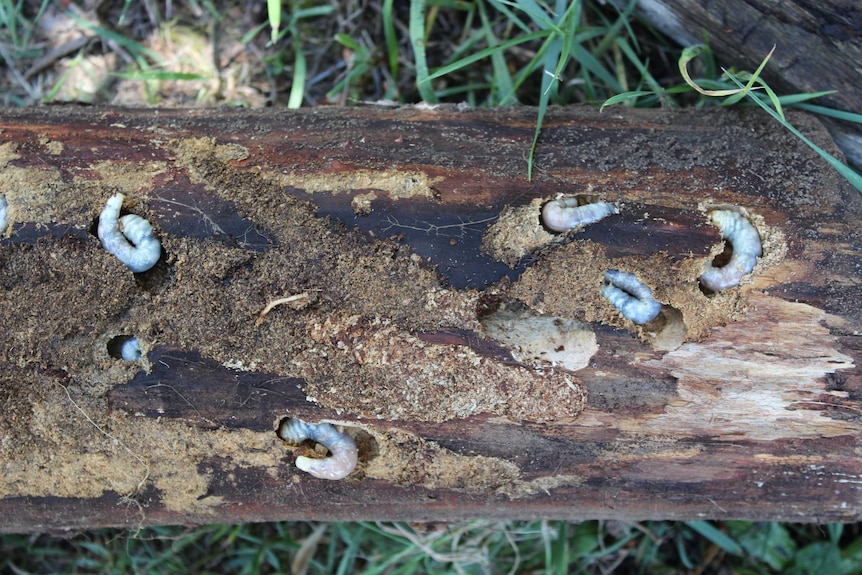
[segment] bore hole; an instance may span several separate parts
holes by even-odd
[[[136,337],[128,335],[120,335],[112,338],[107,344],[107,351],[110,357],[117,359],[122,359],[126,361],[137,361],[141,359],[142,353],[139,343]]]
[[[715,256],[711,262],[711,267],[718,269],[722,268],[728,264],[733,254],[733,244],[728,240],[724,240],[724,247],[723,251]],[[699,291],[710,298],[718,293],[704,286],[702,282],[698,282]]]
[[[478,321],[482,322],[485,317],[495,313],[503,304],[503,298],[498,295],[491,295],[485,294],[479,297],[477,304],[476,313]]]
[[[171,267],[167,262],[167,253],[162,245],[159,258],[153,267],[143,272],[137,273],[133,273],[136,283],[141,289],[150,293],[155,293],[169,280],[171,273]]]
[[[647,338],[654,349],[661,351],[671,351],[677,348],[685,342],[687,335],[688,329],[683,319],[682,313],[677,309],[667,305],[663,305],[659,314],[651,321],[644,325],[644,329],[647,334]]]
[[[290,445],[298,447],[293,451],[296,456],[304,455],[308,457],[315,457],[319,458],[327,456],[330,452],[326,447],[309,438],[297,440],[295,437],[291,437],[290,427],[295,420],[303,424],[303,420],[290,417],[284,417],[279,421],[275,431],[279,439]],[[358,450],[360,461],[368,461],[376,457],[379,453],[379,444],[373,435],[361,428],[341,426],[344,432],[351,436]]]
[[[495,308],[486,308],[478,317],[485,337],[508,350],[513,360],[535,366],[551,364],[570,371],[576,371],[587,366],[591,358],[598,350],[595,334],[588,323],[570,318],[539,315],[524,304],[517,300],[498,301]]]
[[[716,255],[712,261],[712,266],[716,268],[721,268],[728,264],[733,254],[733,248],[732,244],[729,240],[725,240],[725,244],[724,248],[722,252]]]
[[[91,235],[98,238],[98,229],[100,214],[94,217],[88,230]],[[124,205],[121,206],[118,218],[120,218],[131,213]]]

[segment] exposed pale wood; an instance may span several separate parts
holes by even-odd
[[[536,110],[375,109],[279,111],[133,111],[58,108],[3,111],[0,115],[0,192],[10,200],[11,228],[0,242],[0,392],[5,406],[0,447],[0,530],[29,531],[120,525],[300,519],[452,520],[469,517],[642,518],[739,518],[805,521],[857,521],[862,513],[860,283],[859,197],[811,152],[755,112],[673,113],[556,109],[547,117],[532,183],[523,176]],[[520,208],[558,193],[593,194],[621,204],[621,213],[527,256],[514,270],[482,253],[482,237],[507,205]],[[480,319],[517,300],[537,313],[589,321],[599,348],[586,367],[571,373],[532,366],[486,335]],[[743,206],[769,231],[767,254],[751,281],[731,293],[711,298],[691,289],[693,269],[714,254],[720,238],[702,212],[704,204]],[[656,349],[602,306],[595,275],[610,266],[636,268],[690,322],[689,341],[671,351]],[[360,469],[344,481],[319,481],[296,470],[291,449],[275,437],[275,425],[284,416],[344,423],[359,442]],[[129,210],[150,217],[163,241],[167,258],[152,271],[135,278],[101,249],[91,230],[104,198],[124,190]],[[139,334],[148,357],[145,366],[113,359],[105,349],[111,336]],[[820,145],[833,149],[821,127],[805,115],[792,117]],[[567,384],[587,390],[583,412]],[[266,304],[291,297],[262,316]]]

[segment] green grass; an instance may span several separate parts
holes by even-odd
[[[63,538],[40,535],[0,535],[0,572],[54,573],[59,572],[117,573],[234,573],[385,574],[516,573],[561,574],[624,572],[657,574],[686,572],[707,573],[841,575],[862,571],[862,537],[858,526],[818,526],[732,521],[719,524],[703,521],[687,523],[659,522],[628,523],[589,521],[576,524],[558,521],[510,522],[472,521],[448,525],[434,524],[418,529],[404,523],[275,523],[232,526],[215,525],[189,529],[178,527],[156,527],[133,531],[103,529]]]
[[[677,54],[680,75],[666,88],[651,70],[648,51],[641,45],[646,41],[657,41],[661,47],[654,55],[668,57],[669,43],[648,33],[635,14],[636,0],[631,0],[620,9],[591,2],[556,0],[553,5],[532,0],[488,0],[470,3],[450,0],[415,0],[410,2],[406,40],[398,40],[392,1],[383,4],[383,27],[378,43],[358,43],[351,34],[339,33],[334,37],[354,54],[347,77],[328,93],[328,97],[363,83],[364,78],[388,63],[389,78],[399,84],[414,84],[419,99],[429,104],[461,98],[470,103],[492,106],[511,105],[523,101],[537,105],[536,124],[525,167],[528,179],[532,177],[536,149],[539,144],[543,120],[549,105],[578,102],[648,106],[679,106],[691,102],[692,95],[701,97],[692,103],[699,107],[718,99],[718,105],[755,104],[808,145],[862,194],[862,176],[814,144],[787,121],[782,108],[797,107],[859,124],[862,116],[812,105],[808,101],[829,93],[789,95],[781,98],[760,78],[771,52],[754,73],[718,70],[707,45],[690,46]],[[434,30],[443,8],[464,23],[457,38],[443,45]],[[709,61],[699,69],[706,74],[694,81],[689,74],[687,64],[703,54]],[[308,9],[292,8],[292,3],[268,0],[270,19],[282,8],[295,15]],[[413,57],[406,67],[407,82],[395,80],[399,69],[399,46]],[[294,68],[293,87],[305,85],[305,63],[298,60]],[[404,93],[391,86],[384,98],[411,102],[410,92]],[[292,90],[289,106],[295,108],[298,99]],[[434,45],[435,61],[430,60],[428,46]],[[293,45],[298,58],[302,53],[301,46]],[[757,90],[765,91],[767,98],[758,95]],[[301,36],[294,27],[293,39]],[[360,97],[357,91],[352,92],[354,99]],[[273,35],[279,25],[273,22]]]
[[[149,47],[149,33],[179,23],[211,38],[222,89],[210,99],[194,99],[207,104],[298,106],[325,104],[349,105],[380,100],[408,103],[463,102],[478,106],[534,105],[537,113],[533,142],[525,152],[524,174],[532,175],[534,152],[541,143],[541,125],[549,105],[578,103],[655,107],[755,105],[811,146],[860,190],[859,175],[816,147],[788,122],[784,110],[790,107],[858,123],[862,117],[811,103],[819,94],[777,95],[759,78],[768,61],[752,73],[719,69],[706,45],[681,50],[638,18],[633,0],[616,9],[612,3],[521,0],[417,0],[409,3],[381,0],[365,3],[270,0],[255,14],[252,3],[203,0],[175,1],[170,13],[146,12],[144,3],[131,0],[105,3],[99,16],[61,9],[61,3],[0,0],[0,97],[6,106],[56,101],[75,68],[95,56],[116,56],[116,64],[96,94],[96,101],[111,102],[117,81],[132,81],[142,85],[143,103],[164,104],[173,85],[202,86],[211,72],[173,69],[166,54]],[[814,526],[742,521],[714,522],[498,522],[476,521],[446,526],[430,526],[426,533],[398,523],[279,523],[195,528],[157,527],[139,530],[95,530],[61,538],[41,535],[0,535],[0,572],[187,573],[603,573],[615,568],[630,573],[862,573],[862,532],[859,525]],[[41,28],[60,17],[95,40],[48,59],[53,28]],[[238,82],[242,89],[229,94],[225,85]]]
[[[706,98],[716,98],[722,106],[730,106],[747,99],[761,108],[775,120],[812,149],[845,178],[858,192],[862,193],[862,176],[811,141],[788,121],[783,111],[785,107],[802,107],[808,111],[825,115],[849,122],[862,123],[862,115],[811,105],[806,101],[832,93],[824,92],[813,94],[797,94],[780,98],[760,76],[776,47],[765,57],[754,73],[724,71],[721,77],[698,80],[692,79],[688,71],[688,63],[702,55],[713,56],[707,45],[696,45],[684,49],[679,58],[679,68],[686,85],[666,90],[656,86],[648,91],[636,91],[619,94],[605,101],[602,107],[625,102],[632,102],[643,96],[651,95],[661,98],[687,91],[686,87]],[[755,90],[762,89],[766,96],[765,98]],[[715,67],[711,61],[711,69]]]

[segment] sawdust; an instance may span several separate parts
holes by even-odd
[[[111,343],[118,336],[137,338],[145,354],[157,342],[195,350],[217,362],[305,379],[308,398],[351,417],[442,421],[490,412],[517,421],[572,421],[583,408],[586,394],[578,379],[558,369],[534,370],[479,353],[464,343],[428,342],[419,335],[443,330],[482,331],[476,314],[480,292],[450,289],[406,246],[390,241],[370,241],[315,214],[315,206],[284,194],[280,184],[231,170],[230,165],[248,158],[249,150],[204,139],[166,143],[192,180],[232,204],[240,216],[255,223],[271,244],[262,252],[224,241],[218,234],[203,238],[178,237],[163,230],[147,190],[165,180],[166,162],[123,163],[95,162],[70,178],[57,169],[6,167],[2,181],[14,221],[62,223],[60,237],[44,237],[32,243],[7,243],[2,246],[0,305],[6,311],[0,341],[10,368],[0,376],[0,397],[6,398],[0,496],[97,497],[109,491],[137,500],[144,484],[156,490],[163,505],[172,511],[205,515],[226,502],[208,494],[213,472],[203,468],[213,459],[282,474],[287,453],[273,433],[197,429],[175,421],[157,421],[108,408],[106,393],[149,365],[146,359],[131,363],[112,356]],[[392,481],[455,489],[528,492],[515,464],[491,458],[463,457],[391,430],[376,440],[378,456],[366,449],[364,473]],[[153,270],[135,275],[102,248],[91,227],[109,194],[117,189],[130,193],[126,208],[152,220],[164,249],[163,258]],[[428,194],[430,182],[414,182],[406,172],[367,182],[369,188],[404,197]],[[302,306],[276,306],[259,322],[261,310],[274,299],[300,293],[311,294]],[[385,462],[396,455],[405,465],[397,471]]]
[[[272,177],[279,185],[302,189],[309,193],[318,193],[322,192],[336,194],[356,190],[375,190],[383,193],[393,200],[419,197],[432,200],[435,196],[433,188],[434,183],[441,181],[442,177],[430,178],[424,172],[418,171],[386,170],[368,170],[360,169],[347,172],[326,172],[304,173],[295,172],[273,176],[264,176],[268,179]]]
[[[685,341],[702,339],[712,327],[738,320],[745,315],[747,295],[755,278],[781,263],[786,256],[787,248],[783,233],[777,227],[765,225],[764,217],[734,206],[750,219],[761,237],[763,252],[752,273],[743,277],[739,287],[718,293],[704,294],[698,280],[706,264],[724,251],[724,242],[718,242],[705,257],[674,257],[662,252],[649,255],[609,257],[604,246],[589,240],[575,239],[570,243],[548,251],[542,259],[528,269],[511,288],[507,294],[522,301],[539,313],[626,328],[659,350],[674,349]],[[652,289],[655,299],[664,305],[656,320],[643,325],[636,325],[621,314],[600,292],[605,273],[609,268],[636,274],[640,280]],[[700,205],[699,209],[704,212],[717,206]],[[555,286],[552,291],[544,286]]]
[[[45,146],[47,152],[51,155],[58,156],[62,154],[64,149],[64,146],[62,142],[43,137],[44,138],[40,138],[40,143]]]
[[[4,168],[13,160],[20,158],[20,154],[18,154],[18,144],[15,142],[7,142],[0,145],[0,168]]]
[[[495,457],[480,456],[467,456],[454,453],[433,442],[395,428],[374,432],[374,438],[379,449],[377,455],[364,469],[365,477],[388,480],[402,486],[420,486],[432,489],[453,489],[467,492],[488,493],[506,496],[513,499],[524,497],[565,485],[579,485],[583,479],[571,475],[559,474],[528,480],[524,479],[520,470],[515,464]]]
[[[356,194],[351,201],[351,206],[354,212],[358,216],[366,216],[370,214],[372,210],[373,201],[377,199],[377,193],[373,191],[362,194]]]
[[[63,219],[61,204],[55,202],[64,200],[67,198],[57,198],[53,190],[62,185],[62,176],[59,170],[51,169],[38,170],[8,166],[3,171],[3,178],[0,178],[0,194],[5,196],[9,204],[8,221],[13,224],[17,222],[42,222],[46,223]]]
[[[380,454],[365,468],[367,477],[390,480],[399,485],[420,485],[430,488],[451,488],[481,491],[494,491],[513,484],[520,478],[520,471],[516,465],[496,458],[481,456],[461,456],[443,448],[435,443],[396,429],[389,429],[376,435]]]
[[[100,180],[109,181],[121,192],[127,195],[137,192],[146,194],[153,187],[156,176],[165,173],[168,167],[166,162],[149,162],[145,163],[133,162],[103,161],[94,163],[91,167],[98,175]]]
[[[482,356],[466,346],[429,344],[397,327],[387,320],[368,321],[356,316],[336,316],[309,325],[311,339],[318,345],[296,356],[294,361],[309,384],[305,392],[319,404],[360,412],[366,416],[389,419],[441,421],[484,413],[507,414],[515,420],[549,421],[573,418],[583,409],[586,397],[578,379],[563,372],[541,373],[517,366],[505,365]]]
[[[515,267],[522,259],[540,248],[555,242],[562,241],[563,235],[550,233],[541,224],[541,213],[542,207],[546,200],[539,198],[534,198],[528,205],[515,207],[505,206],[501,212],[496,222],[487,228],[483,236],[482,251],[497,260],[505,263],[511,267]]]

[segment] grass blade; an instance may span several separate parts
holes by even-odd
[[[492,95],[492,101],[494,105],[505,105],[513,103],[514,98],[500,99],[498,94],[514,94],[514,83],[505,60],[503,50],[499,49],[499,41],[495,36],[492,27],[484,2],[478,2],[479,13],[487,44],[492,47],[497,47],[498,49],[491,54],[492,65],[494,73],[494,80],[493,84],[495,88]]]
[[[600,107],[600,113],[606,107],[626,102],[633,99],[648,95],[653,95],[654,91],[645,91],[642,90],[638,91],[632,91],[619,94],[611,97],[604,101]]]
[[[794,105],[794,107],[800,109],[825,116],[849,122],[862,124],[862,114],[854,113],[835,109],[817,105],[800,103]]]
[[[306,79],[306,60],[305,55],[298,43],[296,43],[295,52],[294,70],[288,102],[288,108],[293,109],[297,109],[301,107],[304,95]]]
[[[120,72],[112,74],[115,77],[127,79],[147,81],[177,81],[200,80],[206,80],[205,76],[193,73],[173,72],[165,70],[154,70],[150,69],[145,71],[135,72]]]
[[[393,0],[384,0],[382,11],[383,29],[387,53],[390,73],[393,78],[397,78],[398,74],[399,55],[398,46],[393,18]]]
[[[741,546],[729,536],[724,533],[707,521],[693,521],[685,523],[686,525],[714,544],[732,555],[740,556],[744,553]]]
[[[526,35],[518,37],[488,48],[483,49],[457,61],[437,69],[434,73],[427,76],[422,82],[426,82],[452,73],[480,60],[491,56],[496,53],[501,52],[511,47],[527,42],[541,39],[548,36],[548,31],[537,31]]]
[[[779,97],[780,101],[785,105],[795,104],[822,97],[838,93],[836,90],[829,90],[825,91],[822,91],[810,93],[803,93],[787,95]]]
[[[683,51],[679,59],[678,64],[679,70],[685,82],[698,92],[706,96],[722,97],[727,96],[731,96],[738,93],[741,89],[711,90],[705,90],[692,80],[689,74],[687,67],[689,62],[704,53],[711,53],[711,49],[707,46],[702,44],[686,47]]]
[[[414,55],[416,74],[416,84],[421,97],[427,103],[437,103],[437,98],[429,82],[429,72],[426,55],[425,30],[425,20],[424,16],[425,6],[425,0],[414,0],[410,2],[409,35]]]
[[[538,109],[537,120],[528,158],[527,180],[531,180],[535,153],[539,138],[544,117],[546,113],[551,91],[557,80],[556,77],[548,74],[542,74],[542,89]],[[559,61],[561,46],[557,43],[551,46],[544,58],[545,69],[549,70]]]
[[[267,0],[267,7],[268,19],[271,29],[271,36],[270,45],[275,44],[278,40],[281,21],[281,0]]]

